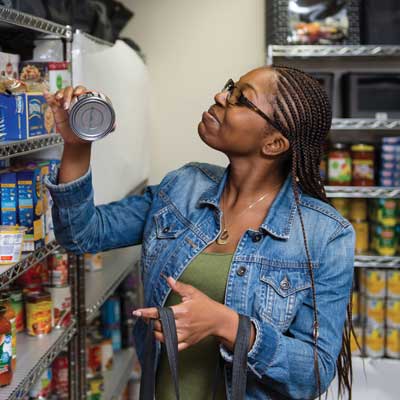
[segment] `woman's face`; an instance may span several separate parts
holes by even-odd
[[[263,118],[253,110],[241,104],[232,105],[227,102],[228,92],[220,92],[214,96],[215,104],[207,111],[203,113],[201,121],[198,126],[199,136],[206,144],[215,149],[223,152],[228,156],[247,156],[259,153],[262,145],[262,140],[266,137],[268,124],[264,118]],[[273,70],[266,68],[259,68],[248,73],[241,77],[235,84],[241,91],[246,98],[269,116],[273,115],[272,114],[271,102],[276,92],[276,76]]]

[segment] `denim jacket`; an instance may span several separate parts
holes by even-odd
[[[57,241],[70,251],[77,253],[94,253],[120,247],[142,244],[141,264],[146,306],[163,306],[170,291],[161,273],[178,279],[191,261],[216,239],[221,230],[221,212],[219,201],[230,169],[203,163],[191,163],[167,174],[159,185],[148,186],[144,194],[132,196],[106,205],[94,207],[91,172],[71,183],[57,185],[54,177],[46,182],[54,199],[53,215]],[[248,370],[247,399],[314,399],[317,395],[314,371],[313,338],[313,309],[311,284],[301,226],[291,184],[291,177],[288,177],[258,231],[248,229],[240,239],[233,258],[226,286],[225,304],[240,313],[250,316],[256,329],[255,341],[248,354]],[[300,204],[313,265],[319,323],[318,355],[322,393],[326,390],[335,376],[336,361],[341,348],[343,327],[353,279],[354,247],[354,232],[352,226],[332,206],[300,192]],[[228,400],[231,392],[231,370],[232,354],[221,345],[220,352],[225,361],[225,376]],[[135,332],[138,355],[142,360],[145,324],[140,321],[136,324]],[[158,345],[157,360],[161,349]]]

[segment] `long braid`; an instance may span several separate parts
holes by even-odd
[[[313,318],[314,366],[318,393],[321,397],[321,386],[318,362],[318,323],[317,300],[314,278],[314,272],[300,205],[299,185],[304,192],[325,202],[329,203],[320,175],[320,163],[325,139],[331,127],[332,113],[328,98],[317,81],[305,73],[297,69],[284,66],[272,66],[273,70],[277,72],[277,94],[273,114],[274,120],[280,130],[291,143],[291,168],[293,191],[295,198],[297,211],[299,216],[312,286]],[[342,347],[337,362],[339,386],[339,396],[347,390],[351,400],[352,372],[350,341],[350,336],[353,331],[352,322],[352,300],[350,296],[347,315],[342,337]]]

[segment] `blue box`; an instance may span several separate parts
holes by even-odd
[[[24,140],[54,132],[54,119],[51,110],[42,94],[38,93],[21,93],[12,95],[0,94],[0,107],[2,110],[0,115],[4,114],[5,120],[5,135],[3,140],[12,141]],[[1,127],[0,130],[1,135]]]
[[[1,225],[17,225],[17,184],[16,173],[12,172],[5,172],[0,174],[0,181],[1,203]]]

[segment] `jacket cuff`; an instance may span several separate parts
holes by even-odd
[[[54,202],[58,207],[65,208],[70,208],[79,205],[88,200],[93,196],[92,177],[91,168],[81,177],[73,181],[66,183],[58,184],[58,170],[53,174],[45,178],[44,182],[49,191]]]
[[[248,354],[248,360],[247,364],[249,369],[259,378],[261,379],[266,370],[273,361],[279,345],[280,333],[270,324],[266,322],[262,322],[256,319],[252,318],[251,319],[256,331],[254,343]],[[233,359],[233,353],[221,344],[220,347],[220,353],[223,359],[228,363],[232,363]]]

